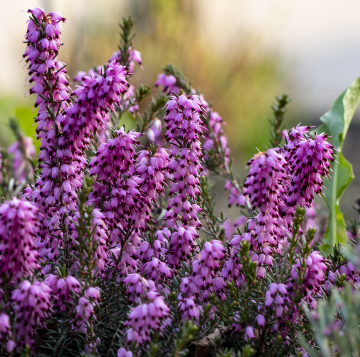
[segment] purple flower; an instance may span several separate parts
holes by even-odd
[[[314,139],[308,138],[304,135],[304,139],[297,143],[290,152],[289,163],[292,174],[292,178],[288,193],[287,194],[287,205],[295,207],[299,205],[310,207],[313,202],[315,194],[321,194],[323,190],[323,185],[322,178],[328,178],[331,167],[331,162],[334,161],[333,157],[334,147],[326,141],[327,136],[324,133],[319,135],[315,135]]]
[[[132,309],[125,324],[129,328],[127,331],[127,340],[130,342],[134,342],[140,345],[150,341],[150,336],[151,330],[156,331],[161,331],[162,327],[161,323],[168,315],[170,311],[169,307],[165,303],[163,297],[153,291],[146,294],[149,301],[138,306]]]
[[[256,321],[260,327],[264,327],[265,325],[265,321],[266,323],[265,317],[263,315],[259,314],[258,316],[257,314]]]
[[[16,314],[16,320],[15,325],[16,333],[16,337],[18,344],[23,346],[27,345],[32,346],[33,342],[33,334],[37,325],[45,329],[45,319],[49,316],[51,309],[51,303],[50,296],[51,288],[46,283],[37,281],[35,280],[32,284],[27,280],[25,280],[20,283],[20,287],[12,292],[11,300],[13,308]]]
[[[220,162],[224,161],[224,165],[228,165],[230,161],[230,150],[228,146],[228,141],[222,128],[224,122],[218,113],[213,111],[211,108],[207,108],[208,116],[208,130],[204,132],[205,140],[203,145],[203,149],[206,160],[210,157],[215,158]]]
[[[0,271],[17,279],[23,276],[27,276],[32,274],[34,269],[39,269],[38,252],[35,246],[35,236],[38,230],[38,225],[36,219],[37,208],[30,202],[13,198],[11,201],[3,203],[0,208]]]
[[[170,153],[169,172],[173,181],[170,190],[171,197],[169,201],[168,208],[164,218],[167,222],[168,227],[173,230],[170,242],[168,257],[168,263],[172,266],[178,266],[182,260],[187,259],[190,255],[194,248],[195,240],[198,236],[197,230],[201,225],[196,213],[203,211],[196,203],[197,196],[200,192],[200,182],[198,177],[205,172],[201,164],[203,157],[200,140],[204,126],[201,119],[203,111],[199,97],[194,95],[190,96],[181,95],[178,97],[172,96],[166,105],[166,114],[164,120],[166,124],[166,131],[165,138],[170,142],[171,148]]]
[[[0,316],[0,340],[5,339],[8,337],[11,337],[11,329],[9,316],[5,313],[1,313]]]
[[[126,348],[121,347],[117,352],[117,357],[131,357],[133,356],[132,352],[125,349]]]
[[[194,297],[184,298],[180,296],[178,297],[179,303],[178,305],[182,315],[182,318],[188,320],[197,320],[199,319],[199,315],[202,310],[202,307],[198,306],[195,302]]]
[[[155,87],[163,86],[163,91],[165,94],[169,94],[173,93],[178,94],[180,90],[180,88],[176,85],[177,81],[175,77],[172,75],[159,74],[155,83]]]
[[[80,331],[86,334],[87,330],[87,324],[90,318],[94,316],[95,312],[94,311],[94,307],[99,304],[100,298],[100,291],[96,288],[92,287],[88,287],[85,291],[83,295],[79,298],[76,306],[74,312],[75,312],[75,316],[72,322],[73,327],[76,331]]]
[[[247,342],[248,340],[249,339],[254,339],[255,337],[254,331],[253,327],[249,326],[247,326],[245,330],[245,334],[244,337]]]
[[[237,205],[235,206],[244,206],[245,204],[245,196],[244,196],[242,191],[236,186],[232,182],[228,181],[227,181],[225,185],[225,189],[228,190],[230,190],[228,203],[228,207],[230,207],[235,204]]]
[[[28,160],[36,156],[36,151],[34,145],[33,147],[32,138],[28,137],[21,136],[20,141],[15,142],[8,147],[8,153],[13,155],[12,167],[14,171],[14,177],[20,181],[25,181],[27,177],[31,177],[33,173],[33,169],[31,164]]]
[[[134,302],[139,299],[146,298],[149,287],[149,283],[147,280],[137,273],[132,273],[134,274],[128,274],[124,280],[123,278],[123,281],[126,287],[126,291],[130,301]]]
[[[61,278],[52,274],[46,275],[45,282],[52,290],[52,297],[54,300],[54,304],[58,307],[61,312],[65,312],[67,308],[67,304],[73,303],[73,298],[72,293],[78,294],[80,293],[81,285],[79,281],[73,276],[69,275],[65,278]]]
[[[328,269],[324,262],[324,258],[320,254],[318,251],[312,251],[308,256],[305,261],[305,271],[304,280],[301,286],[299,286],[299,273],[302,269],[301,263],[300,259],[297,259],[295,264],[292,267],[289,279],[286,286],[287,291],[292,292],[299,288],[303,291],[304,299],[308,302],[310,307],[314,309],[316,308],[316,302],[315,297],[321,297],[322,289],[323,282],[325,281],[325,274]]]

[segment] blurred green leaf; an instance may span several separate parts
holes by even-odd
[[[25,135],[31,137],[35,137],[36,131],[36,127],[34,124],[34,119],[37,115],[37,111],[34,111],[33,108],[25,107],[17,107],[15,111],[15,114],[19,121],[21,128]]]
[[[360,98],[360,77],[338,97],[330,111],[324,114],[320,119],[323,123],[317,130],[317,132],[324,132],[329,135],[332,143],[337,151],[338,156],[337,161],[333,163],[332,167],[333,173],[331,179],[324,184],[326,189],[324,198],[330,210],[328,225],[321,249],[329,255],[332,251],[332,247],[339,243],[345,243],[347,240],[346,228],[344,219],[339,207],[339,201],[346,187],[350,184],[354,177],[352,166],[341,154],[343,143]]]

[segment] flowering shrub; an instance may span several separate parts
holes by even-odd
[[[342,214],[330,215],[328,232],[324,232],[317,225],[314,197],[324,195],[324,180],[328,180],[330,212],[338,212],[338,200],[346,185],[346,162],[341,153],[342,143],[331,142],[332,130],[342,130],[343,140],[356,102],[360,97],[360,85],[356,82],[343,95],[323,120],[323,126],[319,131],[302,125],[283,132],[283,117],[288,101],[286,96],[278,98],[271,124],[272,137],[268,149],[255,155],[248,163],[248,174],[243,183],[235,179],[231,169],[230,152],[222,126],[224,121],[177,70],[168,65],[154,84],[162,90],[144,113],[139,110],[139,103],[151,93],[148,86],[135,87],[129,83],[137,65],[142,66],[141,54],[132,48],[132,19],[123,19],[120,46],[106,64],[69,79],[65,64],[59,60],[61,24],[67,20],[56,12],[45,14],[41,8],[30,9],[24,57],[28,65],[30,93],[35,95],[37,138],[41,143],[37,166],[28,165],[35,153],[30,138],[24,137],[12,121],[18,141],[2,152],[1,186],[3,201],[0,207],[0,355],[75,356],[199,355],[240,356],[305,356],[325,347],[318,333],[328,336],[346,333],[346,322],[334,313],[327,334],[315,326],[319,299],[335,296],[346,285],[358,286],[360,262],[340,253],[337,245],[330,253],[327,247],[345,242],[334,235],[334,228],[342,238]],[[239,217],[235,225],[215,215],[210,173],[226,179],[225,187],[229,192],[229,206],[238,205]],[[126,110],[137,119],[137,130],[127,130],[121,123]],[[358,225],[354,224],[348,233],[357,250]],[[343,128],[328,123],[342,111]]]

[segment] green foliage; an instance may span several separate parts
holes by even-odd
[[[288,95],[284,94],[280,96],[276,96],[276,100],[273,104],[272,108],[273,114],[273,118],[269,120],[271,127],[270,133],[271,137],[270,142],[270,146],[273,148],[279,146],[282,140],[282,131],[284,128],[283,123],[285,112],[287,111],[287,107],[290,101]]]
[[[187,354],[187,344],[192,340],[193,340],[195,334],[198,330],[198,328],[193,322],[189,321],[185,321],[176,337],[174,341],[174,348],[171,355],[174,357],[186,356]]]
[[[131,17],[127,17],[129,18],[124,18],[122,19],[122,23],[119,24],[121,30],[120,33],[120,42],[119,49],[121,52],[121,57],[120,61],[122,65],[127,66],[129,57],[129,53],[128,49],[132,46],[132,41],[135,36],[136,35],[131,33],[134,25],[136,21]]]
[[[327,230],[321,248],[326,253],[331,253],[332,247],[339,243],[343,243],[347,241],[346,228],[344,219],[339,207],[339,201],[344,191],[353,179],[354,175],[352,170],[352,166],[342,155],[342,148],[347,132],[360,98],[360,77],[338,97],[338,98],[331,109],[321,117],[322,124],[317,130],[317,132],[324,132],[329,135],[338,155],[337,162],[334,162],[332,166],[333,173],[331,179],[325,183],[326,190],[324,198],[330,210],[329,220]]]
[[[310,357],[317,357],[321,356],[326,357],[338,356],[347,357],[356,357],[360,356],[360,328],[359,324],[360,304],[360,293],[354,292],[350,286],[347,286],[340,294],[337,289],[332,290],[329,302],[324,299],[320,301],[316,312],[311,313],[306,309],[306,313],[310,321],[315,336],[316,346],[309,346],[306,340],[303,336],[299,335],[298,339]]]
[[[160,95],[156,98],[151,98],[151,102],[149,106],[148,111],[143,114],[142,117],[138,117],[138,121],[136,129],[139,132],[144,132],[147,128],[151,122],[153,120],[162,113],[167,100],[166,96],[162,95]]]

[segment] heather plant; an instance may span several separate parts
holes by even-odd
[[[0,260],[0,355],[53,356],[270,356],[357,355],[358,342],[352,331],[358,327],[358,287],[360,265],[358,258],[358,221],[348,227],[349,244],[345,246],[343,217],[338,214],[340,196],[351,180],[351,167],[341,155],[342,144],[360,96],[359,80],[349,87],[324,117],[322,127],[297,126],[286,131],[284,117],[289,100],[285,95],[277,98],[273,108],[269,145],[249,160],[247,177],[241,180],[233,175],[230,150],[223,127],[223,119],[179,71],[168,64],[153,86],[159,88],[147,111],[140,110],[142,100],[151,94],[150,86],[143,85],[138,88],[131,84],[132,73],[143,65],[140,52],[134,49],[131,18],[122,20],[119,48],[103,66],[78,73],[74,80],[68,77],[65,64],[59,60],[61,45],[61,24],[67,20],[56,12],[47,14],[40,8],[30,9],[24,57],[28,66],[30,93],[35,95],[37,138],[40,143],[38,162],[34,163],[35,152],[30,138],[25,138],[15,120],[10,121],[18,142],[1,152]],[[228,221],[225,211],[216,216],[212,175],[224,178],[229,207],[236,205],[239,217],[234,224]],[[325,234],[318,226],[316,196],[325,198],[331,212]],[[136,129],[128,130],[121,121],[128,111],[137,122]],[[343,336],[351,340],[351,344],[342,343]]]

